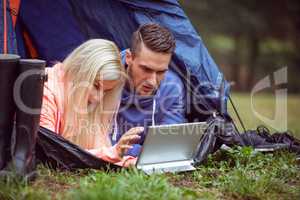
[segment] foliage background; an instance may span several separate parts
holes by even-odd
[[[244,91],[250,91],[257,81],[274,72],[278,69],[287,66],[288,68],[288,89],[289,93],[300,93],[300,82],[298,78],[300,74],[300,0],[276,0],[278,1],[266,0],[262,1],[256,0],[221,0],[179,0],[180,3],[196,28],[199,32],[203,40],[216,62],[222,69],[228,81],[234,82],[233,90]]]

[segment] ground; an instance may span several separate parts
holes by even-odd
[[[45,166],[38,166],[38,171],[39,175],[36,181],[29,184],[14,180],[9,180],[6,182],[0,182],[0,199],[118,199],[248,199],[300,199],[300,163],[293,154],[286,152],[278,152],[271,154],[256,153],[250,148],[236,148],[229,151],[219,151],[208,158],[208,160],[195,171],[186,173],[156,175],[148,176],[134,169],[125,170],[118,172],[107,172],[94,170],[62,171],[55,171],[50,169]],[[253,129],[258,125],[263,123],[256,118],[250,108],[250,104],[249,95],[243,94],[233,94],[233,99],[240,112],[242,118],[247,128]],[[300,97],[296,95],[290,95],[288,99],[288,128],[293,131],[300,139],[300,124],[296,122],[300,116],[300,111],[297,107]],[[254,108],[266,116],[272,117],[273,109],[275,104],[271,94],[263,94],[254,98]],[[231,113],[232,108],[228,107]],[[275,130],[269,127],[274,132]]]

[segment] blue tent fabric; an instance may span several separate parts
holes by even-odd
[[[81,0],[69,0],[70,4],[72,4],[73,8],[73,13],[77,18],[81,25],[81,30],[84,32],[87,39],[94,38],[104,38],[110,40],[115,41],[120,49],[128,48],[130,41],[131,34],[135,30],[138,25],[135,21],[133,15],[124,4],[118,1],[105,0],[97,1],[87,1],[83,3]]]
[[[7,13],[6,11],[7,35],[7,53],[14,54],[18,53],[17,52],[17,48],[16,37],[13,27],[13,26],[10,8],[9,5],[9,0],[4,0],[2,1],[6,1],[6,7]],[[3,6],[4,6],[1,0],[0,7],[0,29],[0,53],[4,53],[4,19]]]
[[[72,13],[72,8],[68,1],[63,0],[51,1],[27,0],[23,0],[21,3],[19,12],[18,25],[21,26],[20,30],[26,30],[31,38],[32,41],[39,54],[40,58],[53,62],[62,60],[67,55],[75,48],[80,44],[86,40],[86,38],[80,30],[78,23],[75,17]],[[19,51],[22,57],[26,57],[25,51],[19,48]],[[23,34],[18,33],[19,41],[21,41],[21,35]]]
[[[184,80],[189,98],[187,101],[190,106],[190,111],[188,111],[188,117],[189,121],[193,121],[202,120],[202,116],[209,116],[216,111],[227,116],[227,110],[226,106],[229,93],[229,84],[225,81],[222,73],[210,55],[201,38],[185,14],[177,0],[160,0],[162,1],[148,0],[141,1],[135,0],[91,0],[87,1],[73,0],[66,1],[62,0],[51,1],[49,0],[23,0],[21,4],[19,20],[20,30],[24,29],[27,30],[38,52],[41,59],[45,59],[50,63],[54,61],[60,61],[65,57],[77,46],[86,40],[93,38],[103,38],[112,40],[118,45],[121,50],[129,47],[131,34],[142,24],[152,22],[158,23],[168,28],[175,35],[177,48],[173,57],[171,66]]]

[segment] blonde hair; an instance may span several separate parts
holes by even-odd
[[[90,149],[100,147],[100,145],[110,146],[111,145],[108,134],[112,130],[113,118],[117,111],[124,82],[123,75],[124,69],[121,63],[119,50],[113,42],[102,39],[93,39],[84,43],[77,48],[64,60],[63,64],[64,78],[65,82],[64,87],[64,111],[62,133],[67,139],[86,149]],[[103,80],[119,80],[119,84],[111,90],[107,92],[103,95],[103,99],[94,109],[90,110],[88,104],[89,91],[96,79]]]

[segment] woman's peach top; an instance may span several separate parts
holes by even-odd
[[[63,92],[64,82],[62,64],[58,63],[52,67],[47,69],[48,79],[44,86],[43,100],[40,119],[40,126],[47,128],[52,131],[63,136],[62,131],[62,126],[64,122],[63,115]],[[107,147],[103,143],[103,147],[94,149],[85,149],[94,155],[106,161],[113,163],[117,165],[124,166],[126,167],[130,165],[134,165],[137,159],[131,156],[127,156],[120,158],[117,153],[115,146]]]

